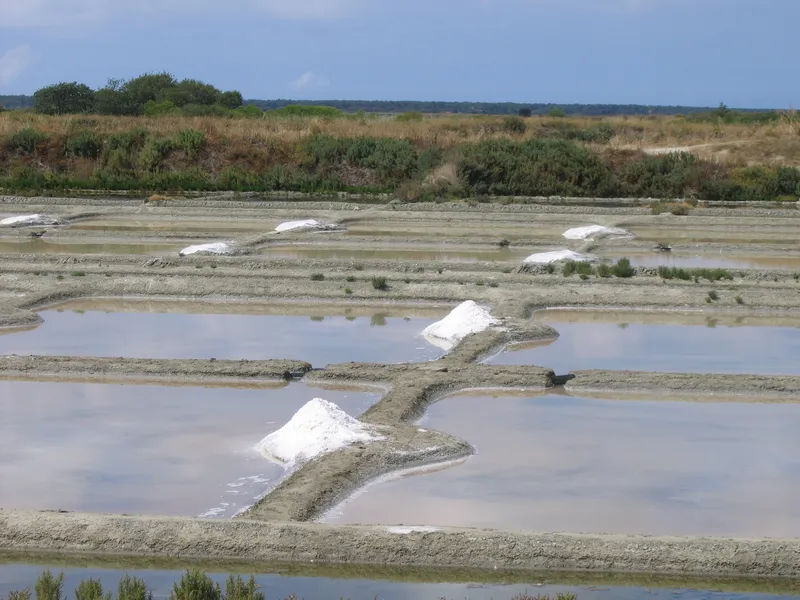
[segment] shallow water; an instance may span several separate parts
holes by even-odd
[[[266,233],[272,231],[281,222],[277,220],[267,220],[256,218],[243,218],[239,220],[201,219],[180,217],[170,218],[136,219],[128,217],[118,219],[84,220],[70,225],[71,229],[90,231],[102,231],[113,232],[117,231],[168,232],[183,234],[217,232],[221,234],[242,232],[247,233]]]
[[[123,254],[157,254],[172,251],[177,251],[186,246],[186,244],[164,243],[115,243],[67,242],[55,242],[41,239],[27,239],[16,242],[8,241],[0,241],[0,253],[17,254]]]
[[[800,269],[800,256],[784,258],[776,256],[751,256],[712,254],[692,254],[669,252],[648,252],[634,253],[620,251],[616,252],[599,253],[600,257],[615,261],[623,257],[628,257],[634,266],[653,267],[666,266],[670,267],[693,268],[755,269],[766,270],[791,270]]]
[[[317,396],[334,402],[351,415],[358,416],[380,398],[378,393],[325,390],[296,382],[280,388],[252,389],[0,381],[0,506],[7,509],[59,509],[75,511],[230,517],[276,484],[284,470],[252,449],[263,437],[283,426],[301,406]]]
[[[680,587],[652,585],[645,579],[642,587],[626,586],[624,578],[605,578],[589,575],[507,573],[508,580],[490,573],[475,573],[476,579],[464,579],[469,573],[448,576],[447,572],[415,575],[413,569],[390,578],[368,579],[358,577],[370,574],[371,568],[350,569],[343,567],[324,568],[325,576],[313,576],[303,573],[315,571],[306,567],[253,567],[248,571],[246,565],[240,565],[235,570],[247,576],[256,572],[256,582],[268,600],[279,600],[291,595],[308,600],[334,600],[341,598],[356,600],[431,600],[452,599],[475,600],[510,600],[518,594],[554,596],[559,593],[575,593],[580,600],[673,600],[677,597],[687,600],[764,600],[797,598],[797,588],[790,582],[774,582],[768,581],[725,584],[724,580],[698,581],[698,585],[713,585],[713,590],[691,588],[693,581],[677,582]],[[106,590],[115,590],[119,579],[127,574],[144,579],[156,600],[166,599],[183,573],[178,567],[173,570],[159,570],[143,568],[104,568],[75,566],[75,561],[53,559],[42,564],[0,563],[0,596],[6,596],[9,591],[31,586],[44,569],[64,573],[64,593],[68,597],[81,580],[91,577],[100,580]],[[210,569],[210,577],[224,586],[228,571]],[[77,562],[92,563],[92,558]],[[484,583],[467,583],[470,581],[488,581]]]
[[[415,474],[375,483],[329,513],[324,520],[335,523],[438,525],[569,532],[674,535],[707,535],[760,537],[800,537],[800,440],[796,433],[800,424],[800,405],[602,400],[562,395],[485,397],[467,395],[449,398],[431,406],[420,424],[464,438],[475,446],[478,453],[460,464],[428,474]]]
[[[448,311],[397,307],[369,307],[278,305],[249,305],[196,303],[123,301],[77,301],[40,311],[44,323],[34,329],[0,334],[0,354],[76,355],[87,356],[144,358],[291,359],[303,360],[317,367],[348,361],[390,363],[433,360],[443,352],[423,339],[421,331]]]
[[[537,365],[552,368],[559,374],[588,369],[656,371],[658,372],[735,373],[775,375],[800,375],[800,318],[775,320],[750,318],[718,318],[700,313],[685,316],[665,313],[644,313],[564,311],[538,311],[533,318],[552,325],[561,336],[554,340],[513,347],[489,360],[491,364]]]
[[[294,259],[354,259],[429,261],[456,262],[473,262],[518,261],[528,256],[531,252],[500,248],[493,250],[472,250],[440,248],[419,249],[388,247],[375,249],[330,247],[325,248],[295,245],[291,246],[267,246],[258,252],[271,258]]]

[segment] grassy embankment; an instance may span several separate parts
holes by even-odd
[[[615,197],[692,198],[703,200],[796,200],[800,192],[800,126],[793,113],[761,122],[729,123],[694,117],[535,118],[456,116],[426,118],[414,113],[385,119],[360,115],[315,117],[268,113],[258,118],[191,117],[168,115],[152,117],[47,116],[9,110],[0,114],[0,187],[10,191],[37,192],[90,189],[179,192],[217,190],[327,192],[390,192],[411,201],[503,195],[545,195]],[[647,154],[645,150],[690,147],[690,152],[677,154]]]
[[[265,594],[261,592],[254,578],[244,579],[240,576],[229,576],[224,587],[215,582],[205,573],[199,570],[187,570],[178,583],[174,584],[168,600],[265,600]],[[64,578],[62,573],[56,576],[49,570],[42,573],[35,583],[33,593],[30,588],[10,592],[7,600],[68,600],[64,590]],[[153,596],[145,581],[139,578],[127,575],[119,580],[116,597],[117,600],[153,600]],[[90,578],[81,581],[74,591],[75,600],[113,600],[112,592],[104,590],[101,581]],[[532,596],[523,593],[512,600],[549,600],[549,596]],[[576,600],[576,595],[558,593],[553,600]],[[288,599],[295,600],[296,596],[292,595]],[[332,597],[338,596],[333,592]]]

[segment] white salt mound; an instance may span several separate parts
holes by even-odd
[[[583,240],[592,237],[618,236],[633,237],[631,232],[621,228],[609,227],[598,225],[591,225],[567,230],[563,235],[564,238],[574,240]]]
[[[348,415],[335,404],[320,398],[315,398],[302,407],[285,426],[265,437],[255,448],[268,459],[288,464],[294,464],[310,460],[318,456],[338,450],[353,443],[384,439],[373,433],[368,426]]]
[[[298,231],[319,230],[325,230],[334,229],[333,225],[325,224],[313,219],[306,219],[308,220],[303,220],[287,222],[282,223],[275,228],[276,232]]]
[[[469,300],[462,303],[443,319],[427,327],[423,332],[423,336],[431,343],[448,351],[461,340],[471,334],[483,331],[490,327],[502,325],[500,321],[491,316],[488,310],[478,305],[473,301]]]
[[[195,254],[230,254],[232,250],[232,246],[230,244],[223,242],[210,243],[190,246],[180,251],[178,256],[185,256]]]
[[[32,215],[24,215],[8,217],[0,220],[0,225],[5,226],[16,226],[35,225],[39,226],[44,225],[53,225],[58,223],[58,220],[54,218],[38,214],[34,214]]]
[[[389,533],[403,535],[407,535],[413,533],[431,533],[440,531],[440,528],[431,526],[396,526],[394,527],[387,527],[386,530]]]
[[[527,264],[549,264],[561,261],[590,262],[597,260],[595,256],[578,253],[570,250],[560,250],[549,252],[534,254],[526,258],[523,262]]]

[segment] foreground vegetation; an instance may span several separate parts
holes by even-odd
[[[287,107],[258,116],[238,118],[180,115],[169,111],[151,116],[43,115],[14,111],[0,113],[0,187],[17,191],[49,191],[92,189],[178,192],[219,190],[325,192],[390,192],[408,201],[490,196],[547,196],[687,198],[728,201],[795,200],[800,193],[800,128],[791,113],[782,116],[780,121],[746,125],[736,122],[708,122],[691,118],[614,118],[428,117],[414,113],[385,118],[346,114],[318,107]],[[642,151],[648,147],[704,145],[689,153],[653,154]],[[173,99],[187,91],[176,81]],[[220,91],[209,90],[209,102]]]
[[[265,594],[261,592],[253,576],[246,581],[240,576],[228,576],[224,588],[214,581],[205,573],[199,570],[187,570],[178,582],[174,584],[168,600],[265,600]],[[29,588],[9,593],[7,600],[67,600],[68,596],[64,589],[64,576],[61,572],[57,577],[49,570],[42,573],[36,581],[33,591]],[[153,600],[153,594],[143,579],[126,575],[118,583],[116,600]],[[75,600],[110,600],[114,597],[111,591],[105,591],[99,579],[90,578],[81,581],[74,591]],[[526,594],[517,595],[511,600],[550,600],[550,596],[533,596]],[[576,595],[567,593],[558,593],[553,600],[576,600]],[[290,600],[297,600],[293,594]],[[338,596],[334,591],[331,596]]]

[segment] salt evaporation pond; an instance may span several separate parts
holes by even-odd
[[[41,311],[44,322],[36,328],[0,335],[0,354],[68,355],[143,358],[290,359],[304,360],[317,367],[349,361],[389,363],[432,360],[439,357],[444,351],[425,341],[421,334],[423,329],[446,314],[448,309],[347,306],[264,305],[96,300],[72,302]]]
[[[663,266],[689,269],[700,268],[744,269],[767,270],[791,270],[800,269],[800,256],[756,255],[745,255],[714,253],[702,253],[692,254],[684,252],[632,252],[619,251],[615,252],[599,252],[598,256],[615,261],[626,256],[634,266],[651,267]]]
[[[211,563],[208,567],[210,577],[224,588],[228,573],[237,572],[246,578],[254,573],[259,590],[270,600],[293,597],[314,600],[345,598],[352,600],[434,600],[438,598],[461,598],[469,600],[510,600],[519,595],[530,598],[541,595],[554,598],[561,593],[575,594],[581,600],[674,600],[677,596],[684,600],[773,600],[799,598],[797,583],[789,580],[714,580],[662,578],[651,576],[635,576],[557,573],[530,573],[523,571],[460,571],[390,568],[338,565],[303,566],[293,565],[286,567],[233,562],[228,564]],[[120,579],[127,574],[145,580],[155,600],[165,600],[173,590],[173,586],[185,572],[178,567],[181,559],[172,559],[160,569],[158,559],[106,559],[61,557],[33,564],[29,562],[4,562],[0,556],[0,596],[6,597],[10,591],[31,587],[45,568],[56,574],[64,572],[64,590],[67,595],[82,581],[91,577],[101,582],[105,590],[115,591]],[[195,567],[198,563],[186,563],[186,568]]]
[[[589,369],[655,371],[660,372],[735,373],[775,375],[800,375],[800,317],[769,317],[717,315],[698,312],[690,313],[545,310],[536,312],[534,319],[548,323],[561,334],[557,339],[515,346],[489,360],[490,364],[509,365],[536,365],[551,368],[560,374]]]
[[[495,396],[463,395],[446,399],[430,407],[420,425],[459,436],[474,445],[478,454],[447,468],[384,480],[368,486],[325,516],[325,521],[339,524],[434,525],[554,532],[765,537],[800,537],[800,404],[773,404],[738,402],[679,402],[647,398],[643,400],[603,400],[563,395]]]
[[[291,246],[268,246],[259,250],[259,254],[265,255],[271,258],[290,259],[366,260],[395,260],[420,261],[465,262],[519,261],[530,253],[525,250],[502,248],[487,250],[476,250],[452,248],[416,248],[388,247],[372,249],[368,248],[327,247],[313,246],[289,245]]]
[[[181,243],[153,243],[149,242],[135,243],[115,242],[111,243],[76,241],[68,241],[55,242],[39,238],[37,239],[25,239],[17,241],[0,240],[0,254],[6,253],[11,254],[113,254],[117,255],[134,254],[140,255],[162,254],[168,252],[176,251],[186,245]]]
[[[280,388],[221,388],[104,384],[0,381],[0,498],[0,507],[7,509],[60,509],[74,511],[221,517],[230,517],[275,485],[285,470],[262,456],[253,448],[264,436],[282,427],[304,404],[318,396],[333,402],[356,418],[379,399],[379,393],[318,389],[296,382]]]

